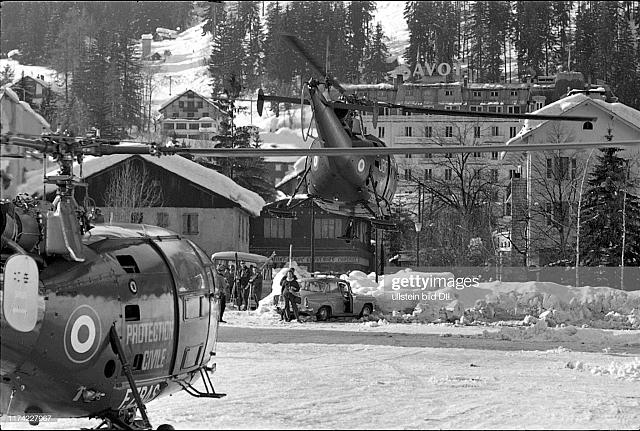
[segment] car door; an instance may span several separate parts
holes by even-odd
[[[344,315],[344,304],[342,294],[339,286],[336,280],[331,280],[327,282],[328,286],[327,303],[331,306],[332,315],[337,316]]]

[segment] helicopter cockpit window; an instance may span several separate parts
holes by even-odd
[[[206,288],[206,274],[200,259],[193,248],[184,241],[178,240],[173,241],[158,241],[156,245],[164,252],[176,274],[176,282],[179,292],[196,291]]]

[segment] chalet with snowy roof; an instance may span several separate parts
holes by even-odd
[[[163,135],[170,137],[201,140],[209,140],[218,133],[221,122],[225,115],[212,101],[204,97],[192,90],[188,90],[167,100],[159,109]]]
[[[575,90],[568,96],[537,110],[534,114],[587,116],[596,118],[596,122],[563,122],[546,120],[542,121],[525,120],[524,126],[516,136],[507,141],[507,145],[521,145],[558,142],[558,150],[527,153],[506,153],[503,160],[510,168],[512,173],[505,203],[510,223],[511,241],[519,250],[529,250],[526,257],[528,265],[544,266],[557,260],[558,250],[567,247],[569,255],[575,254],[575,237],[577,221],[577,209],[583,177],[588,179],[596,164],[601,151],[588,149],[574,150],[562,150],[562,144],[573,142],[594,142],[610,141],[613,148],[617,141],[640,140],[640,111],[611,99],[607,100],[606,91],[603,87],[579,91]],[[617,155],[632,161],[640,160],[640,150],[636,147],[623,147]],[[631,178],[640,178],[640,169],[637,163],[631,162],[629,174]],[[587,186],[585,182],[583,194]]]
[[[96,158],[88,157],[83,166],[84,179],[88,184],[88,194],[103,214],[104,221],[142,223],[163,227],[195,242],[210,254],[224,250],[249,251],[249,221],[251,217],[259,216],[265,203],[259,195],[242,187],[224,175],[180,156],[113,155]],[[149,195],[153,193],[160,195],[155,206],[139,207],[113,207],[115,200],[108,197],[109,186],[129,161],[136,175],[131,187],[146,187]],[[26,184],[19,187],[19,192],[33,194],[42,193],[42,175],[31,178]],[[82,201],[85,193],[81,188],[76,188],[76,200]],[[55,187],[47,185],[48,198],[54,197]],[[76,175],[81,174],[77,164],[73,169]],[[126,177],[118,176],[120,182],[126,182]]]
[[[26,102],[35,109],[40,109],[45,101],[50,95],[51,89],[51,85],[44,81],[44,75],[40,75],[37,77],[27,76],[23,76],[16,81],[11,85],[11,89],[19,96],[20,100]]]

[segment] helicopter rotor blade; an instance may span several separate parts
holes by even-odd
[[[161,154],[198,154],[216,157],[257,157],[280,156],[341,156],[357,154],[370,156],[379,155],[412,154],[435,154],[458,153],[493,152],[519,152],[542,151],[573,150],[595,148],[608,148],[615,147],[640,146],[640,140],[625,140],[627,141],[585,142],[526,144],[506,145],[502,144],[469,146],[453,145],[447,145],[411,147],[362,147],[340,148],[278,148],[274,149],[244,148],[231,149],[227,148],[202,149],[171,147],[158,147],[157,151]]]
[[[338,89],[341,94],[345,93],[345,89],[336,78],[330,76],[326,70],[322,66],[306,49],[295,35],[282,33],[281,36],[290,46],[290,47],[296,51],[311,65],[314,70],[325,78],[328,82],[328,84]]]

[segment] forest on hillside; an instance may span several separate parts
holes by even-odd
[[[568,69],[582,72],[587,80],[595,84],[600,80],[609,84],[620,101],[640,109],[640,1],[406,1],[404,15],[409,31],[409,39],[403,57],[405,63],[414,67],[417,60],[423,63],[452,63],[455,58],[469,65],[470,80],[480,82],[500,82],[513,73],[516,77],[550,75]],[[233,75],[242,87],[254,88],[259,85],[284,91],[300,76],[307,78],[314,75],[309,65],[291,51],[278,37],[279,32],[295,34],[319,61],[328,65],[332,75],[345,82],[378,83],[388,78],[387,73],[395,65],[386,61],[388,56],[387,39],[379,22],[374,22],[375,1],[328,2],[269,2],[263,24],[258,18],[264,6],[263,2],[247,1],[226,9],[212,2],[208,5],[205,30],[212,31],[214,21],[217,29],[210,65],[216,91],[224,89],[229,76]]]

